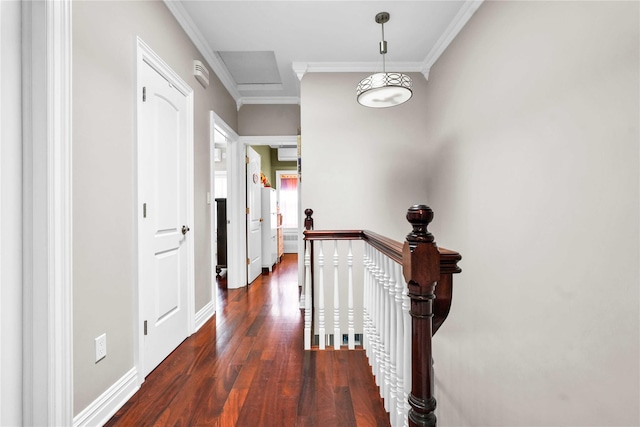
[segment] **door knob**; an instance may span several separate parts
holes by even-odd
[[[191,230],[190,229],[188,226],[184,225],[183,225],[181,230],[183,235],[186,235],[187,232]]]

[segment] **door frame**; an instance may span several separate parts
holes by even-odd
[[[298,237],[297,242],[302,238],[303,222],[301,212],[301,202],[300,179],[297,168],[290,170],[276,170],[276,179],[277,189],[278,201],[280,201],[280,193],[281,179],[282,175],[294,175],[298,176],[297,183],[297,198],[298,220],[298,225],[295,229]],[[296,253],[298,252],[298,248],[296,248]],[[283,235],[284,233],[284,227],[283,229]],[[290,227],[289,230],[293,230]]]
[[[227,135],[227,180],[228,184],[227,193],[227,217],[229,222],[227,229],[228,242],[227,251],[227,287],[232,290],[246,285],[246,270],[245,266],[246,252],[244,243],[246,239],[246,228],[244,224],[244,209],[245,189],[243,184],[244,180],[244,146],[239,141],[240,137],[224,120],[213,111],[210,113],[212,130],[216,126]],[[211,173],[214,174],[213,167],[210,167]],[[216,177],[212,176],[212,182]],[[241,215],[241,220],[237,218]]]
[[[72,37],[71,0],[61,0],[54,2],[22,2],[22,50],[23,178],[23,320],[23,425],[71,425],[73,418],[73,348],[72,241],[72,129],[71,125],[72,83]]]
[[[287,135],[283,136],[240,136],[235,144],[233,144],[233,150],[228,150],[229,184],[229,195],[234,194],[238,194],[238,199],[234,201],[233,211],[229,213],[229,217],[237,229],[232,242],[230,237],[229,249],[230,253],[233,244],[233,253],[237,262],[239,262],[236,279],[232,282],[229,276],[228,283],[228,288],[236,288],[247,286],[246,261],[247,256],[246,251],[246,186],[245,182],[246,176],[245,170],[246,146],[253,145],[266,145],[270,146],[289,145],[296,145],[298,140],[297,135]],[[229,269],[228,274],[232,274]]]
[[[138,373],[138,386],[144,382],[144,361],[143,312],[141,307],[142,295],[140,263],[141,255],[140,235],[141,231],[140,222],[143,216],[143,202],[141,198],[142,180],[139,173],[142,160],[138,155],[142,138],[142,131],[139,121],[139,114],[142,104],[142,89],[143,85],[141,71],[145,62],[166,79],[180,92],[187,98],[186,121],[186,208],[186,220],[192,230],[187,236],[185,244],[187,264],[187,300],[186,304],[187,316],[187,337],[195,331],[195,292],[194,237],[197,232],[194,220],[194,186],[193,145],[194,141],[193,132],[194,121],[193,92],[192,88],[159,57],[141,38],[137,36],[136,43],[136,116],[135,120],[136,130],[136,148],[135,157],[136,173],[135,195],[136,205],[136,215],[134,223],[135,228],[134,233],[135,238],[134,247],[135,260],[134,265],[136,280],[134,286],[134,316],[135,322],[133,326],[134,336],[134,365]]]

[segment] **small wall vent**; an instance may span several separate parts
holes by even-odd
[[[209,71],[202,62],[198,60],[194,60],[194,75],[197,80],[201,83],[204,88],[208,87],[209,83]]]

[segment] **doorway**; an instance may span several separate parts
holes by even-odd
[[[296,170],[279,170],[275,172],[279,206],[282,217],[282,223],[284,247],[284,253],[298,253],[298,244],[300,225],[299,198],[300,191],[298,175]]]
[[[211,212],[212,216],[211,221],[212,226],[211,265],[215,267],[215,271],[212,271],[212,277],[223,277],[227,275],[228,261],[228,235],[227,231],[228,219],[227,207],[228,187],[227,148],[228,139],[225,133],[219,126],[212,124],[213,130],[213,143],[211,149],[211,156],[210,160],[212,175],[212,181],[213,197],[209,192],[209,202],[212,206]],[[216,302],[216,297],[214,294],[216,291],[215,285],[212,290],[212,300]]]

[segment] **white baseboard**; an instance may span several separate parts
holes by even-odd
[[[102,426],[128,401],[139,388],[138,379],[138,374],[136,368],[134,367],[115,383],[99,397],[76,416],[73,418],[73,427],[86,427]]]
[[[215,313],[215,301],[212,300],[196,313],[195,318],[194,333],[198,331]]]

